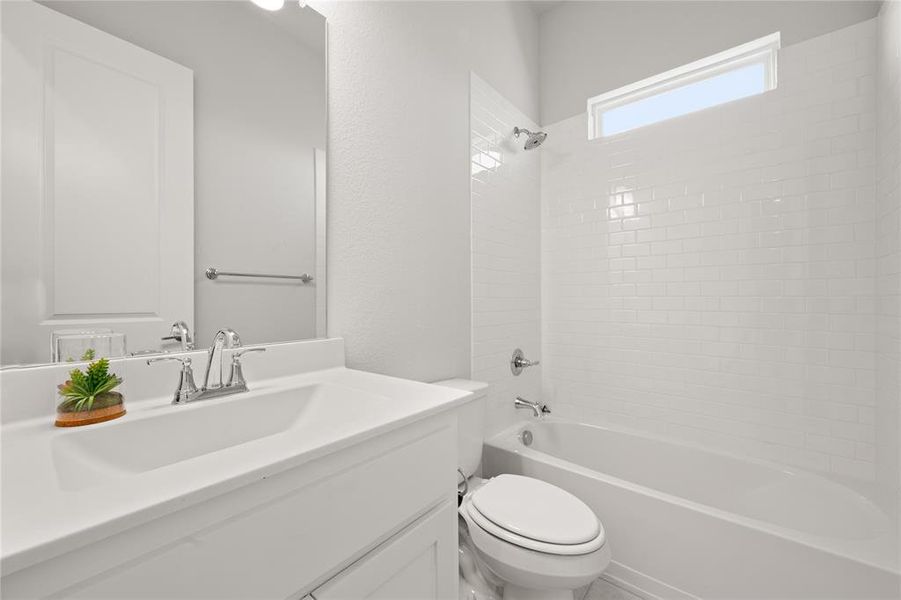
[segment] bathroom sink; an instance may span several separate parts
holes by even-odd
[[[304,431],[328,429],[339,425],[351,415],[360,416],[378,409],[388,400],[381,396],[331,383],[318,383],[264,393],[250,393],[226,399],[213,399],[182,406],[166,406],[138,418],[110,422],[104,426],[68,431],[53,440],[53,461],[63,489],[76,489],[100,483],[110,475],[125,475],[146,472],[266,438],[288,434],[305,435]]]
[[[380,445],[385,436],[425,435],[423,423],[469,401],[467,392],[345,368],[343,343],[339,340],[319,340],[267,346],[266,363],[250,373],[250,391],[175,405],[171,403],[175,369],[165,374],[141,357],[126,358],[124,369],[127,414],[118,419],[77,428],[60,428],[52,426],[53,400],[42,390],[66,368],[53,366],[48,373],[26,370],[18,379],[0,372],[3,400],[25,398],[11,410],[4,409],[0,440],[0,474],[3,490],[0,569],[5,576],[171,515],[175,523],[190,518],[186,509],[259,483],[280,495],[309,478],[338,474],[341,461],[379,459],[357,449],[362,444]],[[139,535],[156,545],[157,531],[151,527]],[[201,363],[208,355],[199,350],[188,357]],[[23,396],[22,378],[36,378]],[[256,496],[248,495],[248,502],[257,503]],[[112,563],[98,562],[104,570]]]

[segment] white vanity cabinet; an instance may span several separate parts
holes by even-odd
[[[456,570],[457,538],[456,503],[449,500],[406,530],[339,574],[311,594],[313,600],[427,600],[443,598],[456,598],[458,581]]]
[[[289,469],[273,472],[228,492],[174,510],[159,517],[2,577],[2,595],[5,600],[40,598],[127,599],[298,599],[310,594],[317,600],[364,598],[457,599],[456,417],[446,412],[402,426]]]

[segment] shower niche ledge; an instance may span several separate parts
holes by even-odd
[[[468,401],[469,393],[347,369],[341,340],[320,340],[270,346],[268,369],[257,369],[252,391],[228,398],[199,401],[183,406],[170,404],[171,391],[129,403],[128,413],[120,419],[76,430],[55,429],[47,415],[5,421],[2,430],[2,595],[7,598],[301,598],[364,597],[373,590],[421,588],[420,598],[456,598],[456,407]],[[152,377],[140,361],[130,361],[125,370],[133,382]],[[5,391],[28,389],[19,373],[1,384]],[[28,375],[38,387],[44,375],[37,368]]]

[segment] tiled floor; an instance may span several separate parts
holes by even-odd
[[[589,587],[582,598],[582,600],[642,600],[640,597],[613,584],[602,579],[598,579]]]

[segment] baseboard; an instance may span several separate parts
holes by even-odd
[[[700,598],[644,574],[612,560],[602,578],[610,583],[623,589],[645,600],[698,600]]]

